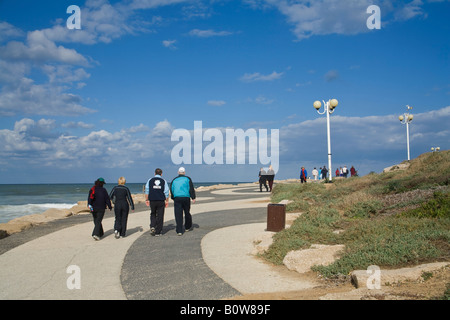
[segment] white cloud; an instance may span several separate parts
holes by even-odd
[[[261,74],[258,72],[249,74],[249,73],[244,74],[240,79],[241,81],[246,82],[265,81],[271,81],[282,78],[284,72],[278,73],[274,71],[270,74],[266,75]]]
[[[382,16],[382,24],[390,23],[390,20],[408,20],[421,16],[426,17],[423,7],[425,1],[419,0],[414,0],[408,3],[400,2],[394,2],[390,0],[381,0],[374,2],[370,0],[354,0],[350,1],[328,0],[311,1],[307,0],[251,0],[253,4],[259,2],[259,5],[253,5],[254,8],[261,8],[266,9],[268,5],[274,7],[282,13],[293,27],[293,32],[299,41],[317,35],[339,34],[352,35],[367,32],[369,32],[366,23],[370,15],[365,12],[369,6],[375,4],[381,8]]]
[[[171,49],[177,49],[176,45],[175,47],[176,40],[166,40],[162,41],[163,46]]]
[[[84,122],[80,121],[76,122],[72,121],[65,123],[60,126],[64,128],[74,129],[79,128],[86,129],[90,129],[94,128],[94,125],[92,124],[88,124]]]
[[[426,15],[423,10],[422,6],[424,4],[422,0],[414,0],[399,9],[395,14],[395,18],[398,20],[408,20],[417,17],[421,16],[426,17]]]
[[[147,162],[151,160],[168,162],[170,160],[163,157],[170,157],[170,151],[167,147],[170,143],[170,138],[173,128],[167,120],[160,122],[152,129],[142,124],[128,129],[112,132],[102,129],[90,132],[86,135],[78,136],[58,132],[58,127],[54,119],[42,119],[38,121],[26,118],[16,122],[12,130],[6,129],[0,130],[0,143],[2,147],[0,151],[0,158],[11,160],[8,167],[17,170],[31,166],[43,167],[48,166],[54,166],[55,170],[62,168],[83,168],[100,165],[97,159],[102,158],[108,159],[108,168],[129,167],[136,163]],[[89,129],[93,126],[83,122],[69,122],[60,126],[66,129],[82,128]],[[148,132],[142,137],[141,132]]]
[[[188,0],[132,0],[130,4],[130,8],[135,9],[151,9],[159,7],[164,6],[172,5],[180,3],[188,2]]]
[[[191,36],[192,36],[204,38],[214,37],[221,36],[228,36],[233,34],[232,32],[224,31],[215,31],[211,29],[206,30],[194,29],[189,32],[190,37]]]
[[[73,66],[67,65],[44,65],[42,68],[43,72],[47,74],[50,83],[71,83],[80,81],[88,79],[91,75],[82,68],[78,68],[76,70]]]
[[[208,105],[213,106],[218,106],[218,107],[222,106],[226,104],[226,102],[222,100],[209,100],[207,103]]]
[[[66,87],[60,86],[53,86],[49,84],[35,84],[34,80],[24,77],[16,83],[3,87],[0,93],[0,115],[6,116],[10,116],[21,113],[26,114],[55,115],[66,115],[71,116],[90,113],[94,112],[94,110],[82,106],[82,99],[80,96],[65,92]]]
[[[18,28],[15,27],[7,22],[0,22],[0,42],[4,41],[9,38],[18,37],[22,36],[23,35],[23,31]]]
[[[266,105],[271,104],[276,100],[272,99],[269,99],[261,95],[257,97],[254,100],[255,103],[260,104],[264,104]]]
[[[45,32],[38,30],[27,33],[26,44],[18,41],[10,41],[4,46],[0,48],[0,57],[6,60],[19,61],[30,61],[38,63],[44,63],[50,61],[75,65],[88,66],[89,64],[87,59],[73,49],[68,49],[62,46],[58,46],[46,36]]]

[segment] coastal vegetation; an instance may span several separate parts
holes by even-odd
[[[335,179],[333,183],[281,184],[276,185],[272,194],[272,202],[276,203],[287,198],[292,201],[286,208],[287,212],[303,212],[290,227],[276,234],[273,243],[262,257],[275,264],[282,264],[285,256],[289,251],[309,248],[313,244],[345,244],[345,250],[334,263],[327,266],[314,266],[313,269],[326,279],[344,279],[354,270],[366,269],[371,265],[377,265],[381,268],[388,269],[410,266],[429,262],[450,261],[450,194],[449,190],[450,170],[450,151],[421,154],[418,158],[402,163],[408,168],[402,169],[395,168],[379,174],[371,173],[362,177],[355,177],[344,179]]]

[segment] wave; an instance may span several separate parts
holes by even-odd
[[[42,203],[40,204],[34,204],[12,205],[0,205],[0,223],[4,223],[16,218],[31,214],[42,213],[49,209],[69,209],[73,207],[77,203]]]

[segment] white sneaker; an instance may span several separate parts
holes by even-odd
[[[115,232],[115,238],[118,239],[120,238],[120,234],[117,230],[113,231]]]
[[[92,237],[97,241],[101,240],[99,239],[101,238],[95,235]]]

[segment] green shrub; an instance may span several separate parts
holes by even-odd
[[[383,206],[380,201],[376,200],[371,201],[359,202],[354,205],[349,209],[345,211],[344,215],[350,218],[368,218],[372,215],[375,215]]]
[[[437,191],[433,193],[433,198],[426,202],[421,204],[419,208],[409,210],[403,213],[403,216],[410,216],[422,218],[450,218],[450,192],[445,193]]]

